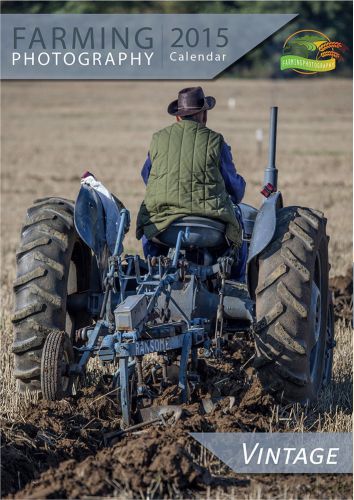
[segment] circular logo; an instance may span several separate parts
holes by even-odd
[[[341,42],[332,42],[326,35],[319,31],[310,29],[308,30],[300,30],[288,37],[283,46],[283,55],[281,58],[281,70],[290,69],[304,75],[311,75],[321,72],[334,70],[336,66],[336,61],[342,59],[341,54],[336,50],[345,48]]]

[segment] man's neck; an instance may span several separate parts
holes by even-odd
[[[200,125],[205,126],[206,126],[206,124],[196,119],[192,116],[191,117],[187,116],[188,117],[181,117],[181,121],[189,121],[194,122]]]

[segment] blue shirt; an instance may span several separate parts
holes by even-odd
[[[241,202],[245,191],[246,183],[242,176],[237,173],[233,160],[230,146],[223,142],[220,153],[220,171],[224,181],[226,190],[230,196],[233,203],[238,204]],[[142,169],[141,174],[145,184],[147,184],[151,169],[152,164],[151,163],[150,155],[149,153]]]

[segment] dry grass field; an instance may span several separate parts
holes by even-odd
[[[12,372],[11,341],[12,282],[15,276],[15,253],[26,208],[37,198],[54,195],[75,199],[80,186],[80,174],[89,169],[130,208],[133,222],[145,190],[139,173],[148,150],[151,133],[171,123],[165,109],[179,89],[190,84],[182,82],[21,82],[2,83],[2,187],[1,196],[2,232],[1,246],[2,256],[1,358],[3,379],[1,391],[3,416],[7,427],[23,421],[30,400],[16,395]],[[277,165],[279,169],[279,187],[287,205],[296,204],[322,210],[328,219],[327,231],[330,236],[331,278],[350,273],[352,258],[352,81],[315,78],[299,78],[291,81],[254,81],[221,79],[203,84],[207,94],[216,96],[217,106],[209,115],[209,127],[222,133],[232,148],[237,168],[247,181],[246,202],[259,207],[264,165],[267,161],[268,107],[279,105]],[[336,324],[337,346],[334,359],[334,381],[317,406],[304,410],[295,406],[288,408],[272,407],[265,428],[290,430],[351,431],[351,384],[352,362],[351,329],[344,319],[338,318]],[[265,498],[349,498],[351,489],[349,477],[332,477],[330,482],[304,475],[299,482],[290,477],[285,481],[280,476],[276,479],[248,478],[248,484],[235,483],[226,489],[219,486],[200,495],[206,497]],[[141,251],[134,235],[135,223],[124,243],[127,251]],[[108,496],[129,496],[126,490],[113,485],[103,492]],[[255,135],[258,128],[264,129],[263,151],[258,152]],[[19,479],[12,491],[21,490],[27,481]],[[236,99],[235,109],[229,109],[227,103],[230,96]],[[16,443],[16,432],[12,432],[11,442]],[[50,498],[37,493],[31,498]],[[67,493],[56,493],[63,499]]]

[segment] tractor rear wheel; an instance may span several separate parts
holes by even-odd
[[[67,309],[67,295],[87,290],[90,280],[91,252],[79,237],[74,227],[74,202],[60,198],[46,198],[37,201],[28,209],[26,220],[21,232],[21,243],[16,254],[17,266],[17,276],[14,283],[15,311],[12,319],[15,330],[13,348],[15,356],[15,374],[20,392],[41,390],[41,361],[43,347],[46,339],[51,332],[66,332],[72,341],[76,329],[88,324],[87,314],[69,313]]]
[[[259,256],[258,284],[255,291],[256,299],[256,319],[255,335],[256,349],[255,366],[258,371],[258,375],[266,390],[274,395],[278,401],[307,403],[315,400],[323,386],[331,379],[329,373],[332,356],[333,339],[332,310],[329,302],[328,279],[329,270],[328,257],[328,239],[326,235],[326,220],[320,212],[306,208],[294,207],[284,207],[277,212],[277,227],[275,235],[271,243]]]

